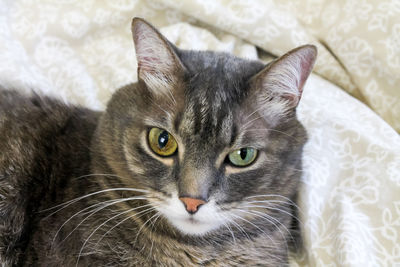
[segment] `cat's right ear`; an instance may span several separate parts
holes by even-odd
[[[169,94],[171,89],[175,87],[179,78],[184,73],[184,67],[172,46],[164,36],[146,21],[140,18],[134,18],[132,22],[132,31],[138,65],[138,79],[143,81],[150,90],[157,95],[162,94]]]

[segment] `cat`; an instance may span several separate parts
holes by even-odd
[[[307,45],[295,49],[266,65],[258,61],[243,59],[222,52],[180,50],[172,44],[150,24],[141,18],[133,18],[132,30],[138,64],[138,82],[121,88],[114,93],[104,112],[97,112],[36,94],[25,96],[10,90],[0,89],[0,266],[269,266],[288,266],[288,248],[298,241],[297,208],[296,202],[301,175],[301,160],[303,147],[307,139],[307,132],[295,115],[304,85],[313,67],[317,53],[315,46]]]

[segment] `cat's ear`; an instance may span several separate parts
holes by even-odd
[[[261,104],[269,105],[277,109],[281,108],[283,112],[296,108],[301,97],[304,85],[313,68],[317,55],[317,48],[313,45],[305,45],[290,51],[273,62],[268,65],[256,75],[253,79],[258,90],[257,96],[263,100]]]
[[[132,31],[138,65],[138,79],[143,81],[151,91],[157,94],[166,92],[176,85],[177,80],[184,70],[184,67],[176,53],[173,47],[163,35],[147,22],[140,18],[134,18],[132,22]]]

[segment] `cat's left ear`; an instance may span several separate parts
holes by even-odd
[[[150,90],[151,91],[156,94],[165,93],[176,85],[180,76],[184,73],[184,67],[176,53],[173,47],[163,35],[147,22],[140,18],[134,18],[132,22],[132,31],[138,65],[138,79],[143,81]]]
[[[298,104],[301,97],[304,85],[313,68],[317,55],[317,48],[313,45],[305,45],[290,51],[273,62],[268,65],[253,78],[253,80],[258,90],[257,96],[270,104],[266,106],[273,106],[277,109],[281,108],[283,112],[297,107]]]

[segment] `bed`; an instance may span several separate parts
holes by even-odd
[[[136,62],[130,30],[131,19],[135,16],[143,17],[159,28],[163,34],[180,48],[225,51],[243,57],[268,61],[301,44],[312,43],[318,47],[319,55],[314,71],[306,85],[298,111],[299,118],[307,128],[310,141],[305,145],[303,178],[299,203],[302,234],[306,248],[303,253],[291,255],[291,266],[400,266],[400,137],[398,133],[400,129],[400,6],[398,1],[362,0],[331,1],[321,0],[284,1],[164,0],[111,0],[93,1],[63,0],[59,1],[3,0],[0,4],[0,82],[3,86],[26,92],[35,91],[98,110],[104,109],[108,99],[117,88],[136,80]]]

